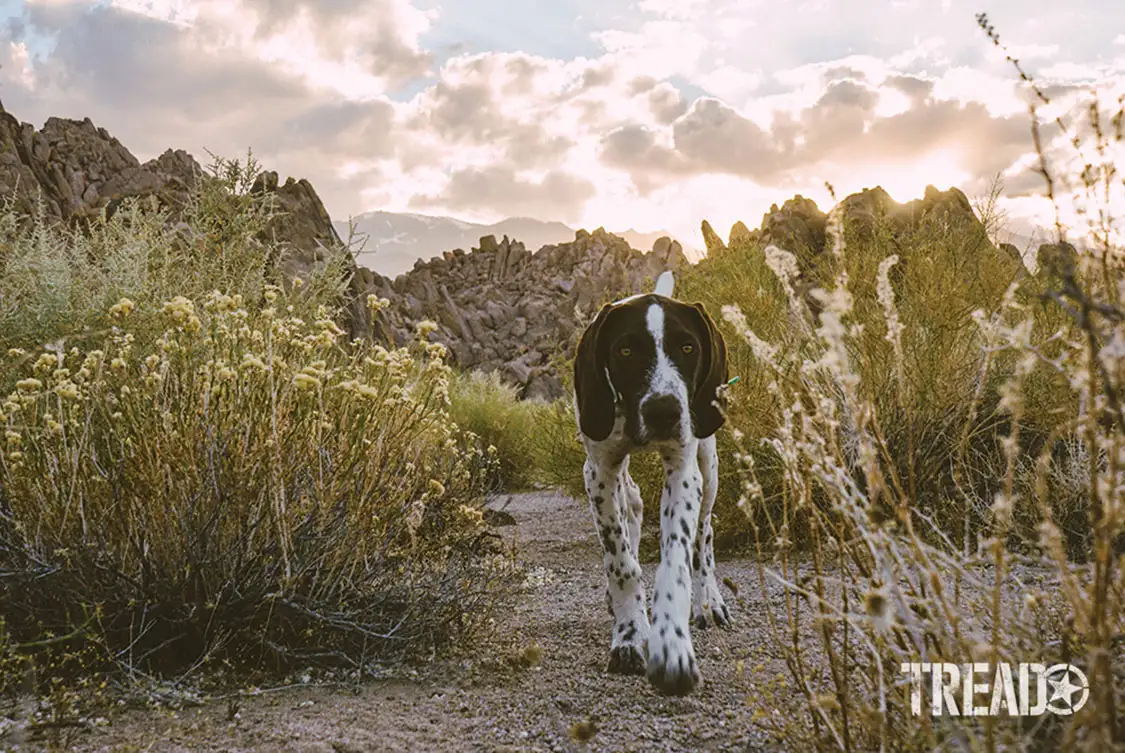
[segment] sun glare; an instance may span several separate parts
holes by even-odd
[[[927,185],[933,185],[943,190],[966,183],[972,177],[961,165],[956,150],[946,149],[929,153],[913,160],[880,165],[872,165],[870,169],[862,171],[864,185],[856,188],[868,188],[880,185],[896,201],[905,202],[921,197]]]

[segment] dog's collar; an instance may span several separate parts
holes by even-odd
[[[730,388],[740,381],[740,376],[736,375],[728,380],[726,383],[719,386],[716,391],[716,397],[718,398],[725,394]]]

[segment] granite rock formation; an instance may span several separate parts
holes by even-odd
[[[571,353],[581,328],[605,301],[651,289],[652,282],[663,270],[683,270],[689,263],[679,243],[663,236],[644,254],[623,239],[600,228],[591,233],[579,230],[572,241],[530,250],[516,239],[486,235],[473,250],[451,249],[392,279],[350,263],[344,324],[352,337],[371,337],[392,345],[410,341],[419,322],[432,319],[438,326],[431,338],[445,345],[462,368],[497,372],[529,398],[554,399],[566,393],[560,366]],[[89,120],[49,119],[41,130],[20,122],[0,106],[0,196],[10,198],[18,210],[77,225],[114,210],[128,197],[153,197],[174,222],[198,181],[209,179],[191,154],[171,149],[143,164],[118,141]],[[250,190],[273,197],[280,212],[268,225],[261,240],[277,244],[277,271],[282,278],[303,276],[343,245],[323,204],[309,181],[290,178],[282,184],[276,172],[263,172]],[[828,249],[827,215],[812,201],[799,195],[766,212],[757,230],[735,222],[725,243],[705,219],[701,230],[709,254],[718,255],[774,244],[794,252],[803,271]],[[990,245],[968,199],[957,188],[942,192],[930,186],[921,199],[900,205],[879,187],[845,197],[840,205],[850,233],[887,232],[902,238],[924,217],[949,224],[976,223],[985,244]],[[1074,248],[1065,244],[1047,244],[1039,249],[1040,270],[1074,263]],[[1018,263],[1017,276],[1029,275],[1017,248],[1002,244],[999,250]],[[372,294],[390,301],[373,320],[365,300]]]

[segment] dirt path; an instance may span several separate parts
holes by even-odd
[[[732,630],[695,631],[696,650],[705,682],[693,695],[679,700],[661,697],[641,678],[606,674],[610,620],[605,605],[600,553],[586,506],[567,497],[549,492],[498,497],[490,504],[513,515],[517,525],[496,529],[507,538],[515,537],[531,578],[514,608],[499,616],[495,636],[476,657],[433,666],[410,678],[367,683],[358,691],[308,687],[244,700],[234,721],[226,702],[176,712],[126,711],[111,718],[106,726],[77,737],[71,744],[78,750],[224,751],[619,751],[744,751],[777,750],[751,720],[763,677],[775,677],[784,667],[767,656],[756,568],[747,561],[720,562],[720,576],[730,578],[739,589],[740,599],[728,598],[737,622]],[[535,643],[543,649],[537,667],[514,667],[506,660]],[[655,563],[644,565],[646,583],[651,584]]]

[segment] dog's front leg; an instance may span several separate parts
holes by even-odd
[[[706,628],[712,621],[719,626],[728,628],[731,624],[731,614],[719,590],[713,549],[713,534],[711,522],[711,514],[717,492],[718,480],[718,465],[715,435],[699,441],[698,459],[703,479],[703,494],[697,535],[695,539],[692,562],[693,572],[693,617],[696,628]]]
[[[666,480],[661,500],[661,561],[657,571],[652,606],[652,624],[648,646],[647,674],[650,682],[664,694],[686,695],[701,681],[690,634],[692,590],[691,556],[702,496],[702,478],[697,460],[697,441],[693,439],[681,449],[662,451]]]
[[[626,526],[625,474],[620,461],[615,464],[598,464],[588,459],[585,466],[585,483],[603,551],[603,558],[607,576],[610,601],[614,622],[608,671],[626,674],[643,674],[645,670],[644,646],[649,634],[649,628],[642,575]]]

